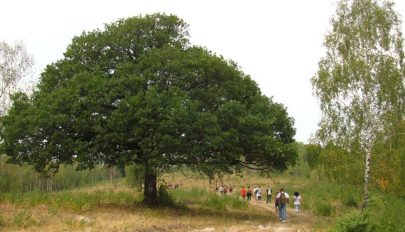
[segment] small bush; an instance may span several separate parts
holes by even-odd
[[[368,231],[367,228],[367,221],[365,217],[359,213],[351,213],[338,221],[335,226],[335,228],[331,231],[336,232],[364,232]]]
[[[329,203],[321,203],[316,206],[316,214],[320,216],[332,216],[335,212],[335,207],[333,206]]]
[[[172,207],[176,205],[174,200],[173,198],[168,192],[165,187],[161,186],[158,190],[158,201],[160,205],[165,206]]]
[[[211,194],[207,200],[206,199],[205,205],[206,207],[218,210],[226,210],[226,203],[224,199],[224,197],[213,194],[212,195]]]
[[[344,205],[345,205],[349,207],[357,208],[358,207],[358,203],[354,196],[353,195],[349,195],[349,196],[345,198],[344,203],[343,201]]]
[[[405,226],[405,222],[403,219],[403,208],[405,205],[405,201],[394,196],[388,194],[380,195],[376,194],[371,197],[367,208],[362,214],[358,213],[353,213],[339,220],[332,231],[339,232],[347,231],[360,232],[372,231],[385,232],[404,231]]]
[[[234,209],[246,209],[248,207],[248,203],[245,201],[243,201],[237,197],[231,197],[231,207]]]

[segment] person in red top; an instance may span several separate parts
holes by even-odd
[[[246,198],[246,194],[247,192],[244,186],[243,186],[240,193],[241,193],[242,199],[245,200]]]

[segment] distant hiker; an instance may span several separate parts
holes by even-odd
[[[233,186],[231,184],[229,187],[229,193],[232,194],[233,190]]]
[[[275,213],[277,214],[278,211],[279,201],[277,198],[278,193],[279,194],[278,190],[274,196],[275,200],[274,199],[275,205]]]
[[[272,194],[272,190],[270,186],[269,186],[266,191],[267,195],[266,201],[267,205],[269,203],[271,203]]]
[[[257,200],[259,200],[260,202],[262,195],[262,190],[260,186],[257,188],[256,196]]]
[[[246,190],[244,186],[243,186],[240,193],[241,193],[241,196],[243,200],[246,200],[247,191]]]
[[[250,201],[251,199],[252,194],[252,190],[249,186],[248,188],[247,193],[247,201]]]
[[[224,188],[223,194],[226,195],[228,191],[228,189],[229,188],[225,187]]]
[[[220,195],[223,195],[224,189],[225,188],[221,185],[219,188],[218,193],[219,191]]]
[[[254,194],[256,201],[257,199],[257,195],[258,187],[257,186],[253,189],[253,194]]]
[[[286,212],[287,214],[286,208],[289,201],[289,195],[285,192],[284,191],[282,187],[276,198],[279,200],[279,215],[280,221],[284,223],[286,219]]]
[[[294,204],[295,212],[298,213],[300,209],[300,207],[302,203],[302,199],[299,193],[300,192],[295,192],[294,195],[293,200],[294,198]]]

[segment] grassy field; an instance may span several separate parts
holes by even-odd
[[[180,189],[168,191],[170,196],[175,202],[175,206],[148,208],[141,204],[142,197],[140,192],[125,185],[124,179],[119,180],[117,188],[108,183],[103,183],[89,187],[84,187],[71,190],[47,193],[41,192],[35,192],[20,194],[0,194],[0,231],[144,231],[277,231],[327,231],[330,225],[341,215],[357,210],[359,199],[358,191],[331,184],[313,184],[308,179],[287,177],[283,175],[275,175],[270,178],[251,173],[246,173],[242,176],[226,176],[222,180],[226,186],[233,185],[234,193],[225,197],[221,196],[214,192],[216,182],[211,182],[192,173],[176,173],[164,175],[160,180],[161,183],[177,183]],[[263,202],[252,201],[248,204],[239,199],[238,194],[241,186],[257,186],[264,188],[270,185],[274,190],[284,187],[291,195],[295,191],[302,193],[304,204],[304,211],[297,216],[290,205],[288,222],[284,224],[279,223],[274,212],[274,204],[268,205]]]

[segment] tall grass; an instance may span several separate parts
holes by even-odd
[[[360,186],[339,184],[333,182],[321,181],[312,181],[303,179],[303,184],[296,187],[292,186],[287,187],[290,189],[293,188],[291,194],[296,191],[300,192],[303,199],[304,204],[303,205],[304,209],[309,209],[313,211],[316,215],[323,216],[330,216],[342,214],[346,213],[350,211],[354,208],[357,208],[362,198],[362,192]]]
[[[83,170],[79,171],[75,170],[75,166],[69,165],[61,165],[58,172],[51,177],[45,177],[34,170],[31,166],[27,165],[20,166],[7,163],[7,157],[0,154],[0,192],[20,192],[43,191],[53,191],[69,189],[97,183],[98,181],[106,180],[110,178],[108,170],[103,166],[98,166],[91,170]]]
[[[175,201],[181,204],[190,205],[197,205],[203,208],[218,210],[237,209],[245,209],[249,206],[247,202],[240,199],[236,196],[232,195],[221,196],[216,193],[207,191],[200,188],[194,187],[189,190],[174,190],[170,193]]]
[[[97,191],[92,192],[76,191],[45,192],[35,191],[37,192],[17,193],[4,193],[0,195],[0,202],[9,202],[13,204],[26,207],[30,207],[43,204],[48,205],[52,209],[56,209],[60,208],[83,211],[104,205],[130,205],[141,201],[140,195],[132,192]]]

